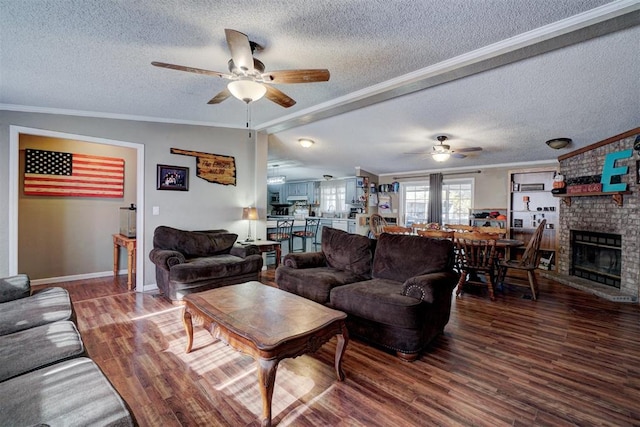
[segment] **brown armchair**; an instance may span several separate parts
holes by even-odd
[[[164,226],[156,227],[153,241],[154,247],[149,254],[149,258],[156,266],[156,278],[158,287],[163,295],[172,301],[180,301],[187,294],[258,279],[263,263],[259,248],[254,245],[241,246],[235,244],[238,236],[225,230],[186,231]]]

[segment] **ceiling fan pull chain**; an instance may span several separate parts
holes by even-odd
[[[249,138],[251,138],[251,131],[250,124],[251,120],[250,103],[248,103],[246,104],[247,108],[247,117],[246,126],[249,131]]]

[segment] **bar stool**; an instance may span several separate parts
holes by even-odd
[[[293,232],[293,238],[299,237],[302,241],[302,246],[300,250],[291,250],[295,252],[301,251],[302,252],[306,252],[307,244],[307,239],[313,239],[313,244],[316,245],[317,243],[317,234],[320,223],[320,219],[307,218],[305,221],[305,226],[304,231],[297,231]],[[293,240],[292,242],[292,247],[295,246]]]
[[[289,252],[292,252],[293,247],[292,243],[292,239],[294,220],[292,219],[280,219],[282,220],[277,220],[275,233],[269,233],[267,237],[268,240],[280,242],[288,241],[289,245]]]

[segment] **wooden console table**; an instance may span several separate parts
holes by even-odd
[[[133,290],[132,273],[135,273],[136,245],[136,238],[130,238],[120,234],[114,234],[113,237],[114,252],[113,263],[113,267],[114,277],[118,275],[119,267],[119,248],[122,247],[127,249],[127,269],[128,273],[127,282],[128,290]]]

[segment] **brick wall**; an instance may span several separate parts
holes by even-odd
[[[636,161],[640,160],[640,153],[634,151],[633,157],[616,161],[616,166],[629,166],[629,174],[622,176],[622,182],[628,183],[628,189],[632,194],[624,195],[623,206],[617,206],[611,196],[599,196],[571,197],[571,206],[560,203],[558,272],[565,275],[569,274],[571,260],[570,239],[570,230],[584,230],[618,234],[622,235],[622,254],[621,293],[636,296],[640,294],[640,189],[636,181]],[[630,135],[631,131],[603,142],[611,141],[600,146],[593,144],[594,148],[579,154],[560,156],[560,171],[567,178],[600,174],[607,154],[632,148],[636,135]]]

